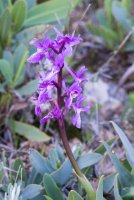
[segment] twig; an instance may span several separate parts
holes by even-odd
[[[117,88],[115,91],[116,94],[118,90],[122,85],[123,87],[123,85],[131,74],[134,74],[134,62],[126,71],[123,75],[119,81]],[[130,89],[134,87],[134,82],[130,82],[132,83],[125,84],[124,87],[126,89]]]
[[[121,78],[118,85],[120,85],[118,87],[122,86],[126,81],[130,75],[134,73],[134,62],[126,71]]]
[[[80,19],[77,24],[75,31],[77,30],[80,23],[83,19],[88,11],[91,5],[91,3],[89,3],[87,7],[83,13]]]
[[[76,28],[75,29],[75,33],[78,28],[81,22],[85,16],[89,9],[91,5],[90,2],[87,7],[83,13],[80,19],[77,24]],[[73,53],[73,55],[74,55],[78,47],[79,46],[75,46]]]
[[[113,51],[113,53],[111,57],[103,64],[97,73],[98,74],[102,74],[105,68],[107,68],[110,63],[112,62],[115,57],[121,50],[124,46],[131,36],[133,32],[133,30],[131,30],[126,36],[124,39],[115,51]]]

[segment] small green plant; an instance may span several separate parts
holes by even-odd
[[[115,130],[123,144],[126,155],[125,160],[121,161],[119,160],[109,145],[113,145],[116,140],[115,138],[109,141],[102,143],[95,151],[95,153],[83,153],[80,149],[76,149],[74,153],[78,165],[82,172],[87,176],[89,181],[85,181],[85,179],[78,177],[79,182],[76,182],[75,174],[73,170],[72,166],[68,158],[66,158],[60,146],[58,146],[54,149],[51,150],[47,158],[42,155],[37,151],[32,149],[29,152],[29,156],[31,164],[31,169],[27,171],[24,167],[23,163],[18,157],[14,162],[11,168],[4,160],[0,164],[0,200],[7,200],[11,199],[11,195],[16,195],[19,200],[34,200],[38,199],[40,200],[44,199],[49,200],[62,200],[66,199],[71,200],[83,200],[81,199],[90,200],[106,200],[108,196],[111,196],[111,199],[120,200],[134,200],[134,172],[133,168],[134,164],[134,159],[133,157],[134,149],[123,131],[119,127],[118,125],[113,122],[112,123]],[[114,166],[115,166],[116,172],[107,176],[103,176],[98,177],[98,184],[97,189],[94,189],[90,183],[92,178],[93,173],[92,166],[96,164],[104,159],[104,154],[106,157],[106,151],[110,158]]]
[[[113,50],[114,49],[118,47],[118,46],[123,40],[127,34],[131,31],[133,32],[133,22],[132,7],[133,1],[131,0],[120,0],[122,1],[116,0],[104,0],[104,8],[100,8],[96,10],[95,15],[95,17],[97,21],[97,25],[93,24],[93,22],[89,21],[88,24],[89,29],[93,34],[101,37],[104,43],[108,48]],[[127,44],[125,49],[123,50],[127,50],[130,51],[134,49],[134,46],[132,42],[133,38],[133,33],[132,33],[130,42]]]
[[[11,168],[3,162],[1,162],[0,173],[0,183],[2,186],[0,190],[1,197],[6,197],[4,200],[11,199],[11,195],[18,195],[20,200],[37,199],[41,199],[46,198],[44,199],[62,200],[67,199],[68,194],[64,194],[64,189],[69,182],[73,184],[74,178],[74,172],[70,162],[68,158],[65,158],[64,154],[60,146],[57,146],[57,148],[50,151],[48,158],[44,157],[38,152],[35,150],[30,150],[29,156],[31,163],[31,168],[30,173],[26,171],[21,160],[20,159],[16,159],[13,164]],[[102,155],[98,153],[83,153],[78,149],[74,152],[77,159],[77,162],[81,170],[85,171],[89,168],[92,173],[92,166],[99,162],[102,158]],[[81,199],[80,195],[82,195],[82,191],[77,184],[78,190],[77,192],[73,191],[69,192],[68,190],[69,195],[68,200],[79,197]],[[89,191],[88,196],[95,195],[95,191],[93,190],[91,185],[85,185],[88,184],[82,181],[84,180],[80,180],[85,188],[91,190],[91,195]],[[3,175],[6,174],[6,176]],[[79,194],[76,193],[79,192]]]
[[[104,144],[104,145],[111,160],[115,167],[116,171],[112,178],[114,177],[111,187],[109,187],[108,191],[112,190],[113,195],[115,198],[115,200],[133,200],[134,198],[134,175],[133,171],[134,161],[133,152],[134,154],[134,149],[124,132],[120,129],[118,125],[113,122],[112,123],[112,124],[122,143],[124,147],[126,155],[126,160],[122,161],[119,161],[115,154],[116,153],[113,153],[109,145],[105,143]],[[107,180],[107,187],[110,182],[111,176],[108,182]],[[113,187],[113,191],[112,189]]]

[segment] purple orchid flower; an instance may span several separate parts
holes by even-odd
[[[67,65],[66,61],[66,57],[70,57],[72,54],[72,47],[80,43],[81,39],[79,36],[77,37],[74,36],[74,32],[71,36],[67,35],[64,35],[55,29],[57,36],[55,40],[51,40],[50,38],[44,38],[41,42],[35,37],[32,43],[37,49],[37,52],[36,52],[28,58],[28,62],[33,63],[39,63],[43,60],[42,64],[47,66],[46,71],[41,71],[39,75],[39,87],[38,92],[39,94],[36,100],[35,113],[37,116],[41,116],[42,111],[41,110],[42,104],[49,103],[51,108],[48,114],[41,119],[40,122],[43,123],[50,119],[58,119],[63,118],[65,113],[68,113],[69,109],[73,108],[75,113],[72,121],[75,126],[79,128],[81,127],[81,119],[80,115],[81,111],[88,111],[90,106],[82,106],[83,102],[86,99],[82,95],[82,87],[83,81],[86,81],[85,74],[87,69],[83,66],[76,72]],[[68,84],[66,82],[67,76],[63,76],[62,73],[63,67],[67,72],[73,79],[73,84],[69,87],[65,86]],[[46,65],[47,61],[49,61],[51,68]],[[66,109],[62,109],[63,102]],[[62,111],[64,110],[64,114]]]
[[[64,35],[55,28],[53,29],[56,31],[57,35],[56,40],[58,43],[58,44],[62,45],[64,43],[69,44],[67,45],[73,46],[79,44],[81,40],[80,36],[76,37],[75,36],[74,37],[75,33],[74,31],[71,36],[66,34],[67,35]]]
[[[28,62],[33,63],[39,63],[41,59],[42,60],[45,56],[43,52],[38,50],[37,52],[30,56],[27,60]]]
[[[85,72],[88,70],[84,67],[86,66],[79,67],[81,68],[77,71],[79,72],[74,72],[73,69],[71,69],[65,62],[65,65],[64,65],[66,69],[74,79],[76,82],[81,83],[83,81],[87,81],[87,79],[85,77]]]
[[[62,53],[64,57],[68,55],[68,56],[72,56],[71,55],[72,50],[71,47],[79,43],[81,39],[80,37],[74,37],[74,33],[73,32],[72,36],[65,35],[65,36],[59,32],[59,31],[55,29],[57,33],[57,36],[55,40],[53,41],[50,40],[50,38],[46,38],[41,42],[36,38],[34,38],[33,42],[30,43],[37,47],[37,52],[30,56],[27,61],[31,63],[40,63],[38,62],[44,58],[47,58],[51,60],[52,61],[54,60],[53,55],[53,53],[58,54]]]
[[[58,119],[62,116],[61,113],[62,113],[60,107],[59,109],[58,105],[55,105],[53,109],[44,117],[40,120],[40,123],[44,123],[48,121],[50,119]]]
[[[86,112],[89,111],[90,107],[91,106],[82,106],[83,102],[85,101],[85,97],[81,96],[79,96],[76,103],[73,104],[73,108],[75,112],[75,116],[74,114],[72,121],[74,126],[78,127],[76,128],[81,128],[81,119],[80,115],[82,111]]]
[[[36,116],[40,116],[41,114],[41,110],[40,105],[36,105],[35,108],[35,112]]]
[[[30,43],[33,44],[36,48],[37,46],[37,52],[36,52],[27,59],[28,62],[33,63],[39,63],[42,59],[46,57],[45,53],[49,47],[51,41],[50,38],[47,38],[42,41],[42,43],[40,42],[39,41],[37,38],[33,38],[35,39]]]
[[[40,92],[38,97],[39,98],[34,101],[36,101],[35,112],[36,115],[39,116],[41,115],[41,107],[40,109],[41,104],[43,104],[50,101],[51,99],[48,95],[48,93],[46,93],[46,90],[44,90]]]
[[[74,99],[81,94],[82,90],[82,89],[78,83],[76,82],[74,82],[70,87],[68,90],[67,88],[66,95],[69,97],[64,99],[66,107],[69,109],[71,108],[73,100]]]

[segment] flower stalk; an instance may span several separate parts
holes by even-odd
[[[63,115],[60,116],[62,117],[58,119],[59,131],[60,137],[63,143],[63,145],[65,149],[67,155],[75,171],[78,176],[83,177],[83,174],[79,168],[73,154],[71,150],[67,136],[67,135],[65,127],[64,119]],[[58,74],[58,86],[57,90],[58,96],[58,105],[61,110],[62,107],[61,103],[62,95],[62,89],[61,91],[62,85],[62,68]]]
[[[64,121],[63,117],[59,119],[58,122],[59,126],[59,130],[60,136],[62,141],[67,155],[77,175],[81,177],[84,177],[83,174],[79,168],[77,163],[75,159],[73,154],[69,145],[69,143],[66,132],[65,127]]]
[[[73,32],[72,36],[64,35],[57,30],[55,30],[57,34],[56,40],[52,40],[49,38],[44,38],[41,43],[36,37],[33,41],[33,45],[37,47],[37,52],[36,52],[28,58],[28,62],[33,63],[41,63],[48,69],[44,70],[44,69],[39,73],[39,87],[37,92],[38,96],[34,99],[35,103],[35,113],[38,117],[42,115],[42,107],[48,105],[48,114],[42,117],[39,123],[44,123],[50,119],[54,119],[58,120],[60,136],[67,154],[74,169],[78,176],[83,178],[84,176],[79,168],[69,145],[67,134],[65,128],[64,120],[69,111],[72,109],[74,114],[72,117],[72,124],[78,128],[81,128],[81,118],[80,114],[83,110],[85,112],[89,110],[90,107],[87,105],[83,105],[85,98],[82,93],[82,83],[87,80],[85,78],[85,73],[87,69],[83,65],[76,73],[68,66],[66,62],[66,58],[72,56],[72,47],[80,43],[81,37],[75,37]],[[72,85],[67,88],[67,81],[68,75],[72,77]],[[63,78],[62,73],[63,68],[68,72]]]

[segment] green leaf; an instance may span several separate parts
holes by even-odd
[[[130,187],[127,187],[122,189],[121,193],[122,197],[126,199],[127,198],[128,199],[129,197],[129,199],[134,197],[134,186]],[[133,200],[133,199],[132,198],[132,200]]]
[[[13,26],[14,31],[19,31],[21,28],[24,22],[26,15],[27,9],[26,5],[26,1],[24,0],[17,0],[14,4],[12,9],[12,13],[10,14],[12,14]]]
[[[46,192],[48,196],[50,196],[52,199],[57,200],[64,200],[62,193],[60,191],[60,189],[59,189],[51,175],[47,174],[45,174],[43,178],[43,184]]]
[[[118,173],[115,177],[114,184],[114,194],[115,200],[123,200],[120,195],[119,191],[118,180]]]
[[[25,45],[24,44],[20,44],[15,50],[14,57],[14,72],[15,76],[14,77],[14,81],[13,85],[14,87],[22,83],[24,79],[25,71],[24,65],[26,60],[28,56],[28,51]]]
[[[100,35],[98,27],[94,25],[90,20],[88,23],[89,24],[87,24],[89,29],[91,33],[96,35]]]
[[[132,4],[132,0],[122,0],[121,2],[123,7],[129,12],[131,12]]]
[[[134,168],[133,166],[131,172],[132,176],[134,176]]]
[[[134,44],[132,42],[128,42],[128,44],[127,44],[125,49],[127,50],[125,51],[132,52],[134,51]]]
[[[61,145],[57,145],[56,149],[58,156],[59,160],[63,163],[65,159],[65,156],[63,150],[60,146]]]
[[[2,58],[3,54],[3,49],[0,43],[0,58]]]
[[[36,0],[28,0],[27,3],[27,5],[28,9],[33,8],[31,7],[36,6]]]
[[[134,92],[132,92],[128,94],[128,104],[131,106],[129,107],[133,107],[134,105]]]
[[[15,47],[14,58],[14,73],[16,73],[17,69],[18,71],[19,66],[24,54],[27,50],[27,47],[22,43],[18,45],[16,49]]]
[[[111,29],[104,26],[100,26],[98,27],[99,29],[99,33],[102,37],[103,39],[107,44],[112,46],[113,44],[113,42],[118,41],[118,36],[116,32],[115,32]]]
[[[57,169],[57,164],[60,162],[58,156],[57,151],[54,149],[52,149],[49,154],[49,159],[51,164],[54,169]]]
[[[104,179],[103,184],[104,190],[106,193],[110,192],[114,185],[114,182],[116,174],[111,174],[113,175],[106,176]]]
[[[3,0],[0,0],[0,16],[1,14],[2,13],[4,9]]]
[[[111,11],[112,7],[112,0],[104,0],[104,5],[106,13],[107,18],[109,22],[110,25],[112,22],[112,9]]]
[[[68,200],[83,200],[83,199],[76,191],[72,190],[69,192]]]
[[[45,31],[46,34],[45,35],[49,37],[54,38],[52,37],[57,35],[56,34],[53,30],[54,29],[50,30],[49,28],[51,28],[46,24],[47,25],[43,24],[39,24],[41,25],[32,26],[34,27],[29,27],[24,29],[20,32],[16,34],[16,40],[19,44],[20,42],[20,41],[27,46],[29,44],[29,40],[30,42],[35,36],[36,35],[40,34],[40,33]],[[58,30],[62,31],[62,28],[58,23],[54,25],[58,28]],[[35,50],[35,48],[31,46],[30,51],[30,56]]]
[[[3,54],[3,58],[9,62],[12,69],[13,72],[13,66],[14,58],[10,51],[8,50],[4,50]]]
[[[119,136],[123,144],[127,154],[128,159],[132,167],[133,165],[134,167],[134,149],[130,142],[129,141],[126,135],[125,134],[116,123],[112,122],[111,122],[115,130]]]
[[[100,154],[96,153],[86,153],[88,154],[84,154],[80,156],[77,162],[80,169],[82,169],[93,165],[100,161],[102,158],[102,156]]]
[[[13,120],[10,120],[10,126],[12,131],[19,134],[20,135],[32,141],[38,142],[49,141],[50,139],[50,137],[48,136],[43,132],[39,129],[31,125],[17,121]]]
[[[32,164],[30,159],[31,169],[31,171],[29,173],[29,177],[27,183],[28,184],[40,184],[41,183],[43,178],[43,174],[39,173]],[[30,155],[31,150],[31,148],[29,153]]]
[[[44,188],[40,185],[34,184],[29,184],[24,190],[22,193],[22,199],[24,200],[28,200],[33,198],[40,194],[43,189]]]
[[[70,4],[68,0],[57,0],[51,1],[53,0],[46,2],[45,2],[35,6],[31,8],[28,12],[28,16],[26,20],[25,21],[24,26],[27,27],[36,25],[44,23],[51,23],[56,22],[58,21],[66,18],[71,8],[72,3],[75,7],[79,1],[80,0],[75,0],[70,2]]]
[[[8,61],[4,60],[5,59],[0,59],[0,71],[4,77],[7,83],[10,84],[12,83],[13,75],[13,70]]]
[[[109,48],[114,48],[115,43],[119,40],[118,35],[118,34],[111,29],[103,25],[96,26],[94,25],[90,22],[88,22],[88,26],[90,31],[94,34],[99,36],[102,37],[103,40]]]
[[[15,159],[14,163],[13,168],[18,174],[18,179],[22,180],[21,179],[25,182],[27,181],[27,177],[26,173],[22,160],[21,161],[18,157],[17,159]],[[15,172],[15,176],[16,178],[16,174]]]
[[[52,198],[46,195],[45,196],[46,200],[54,200]]]
[[[85,178],[79,177],[78,178],[85,190],[88,196],[91,200],[96,200],[96,194],[92,186],[88,180],[87,180],[85,176]]]
[[[104,147],[103,143],[101,144],[96,148],[94,152],[97,153],[102,154],[103,155],[106,151],[105,147]],[[116,138],[114,136],[113,138],[105,142],[109,145],[111,145],[115,142]]]
[[[10,34],[11,28],[11,15],[8,8],[6,9],[5,9],[0,19],[0,27],[1,25],[0,32],[0,39],[2,43],[3,46],[5,46],[8,42],[9,37],[11,33]]]
[[[20,84],[24,77],[23,70],[24,72],[24,65],[26,60],[28,56],[28,51],[25,46],[26,45],[21,44],[16,48],[14,58],[14,71],[15,75],[14,77],[13,86],[15,86],[19,84]],[[22,76],[23,74],[23,78]]]
[[[1,84],[0,85],[0,91],[1,93],[5,93],[5,89],[4,88],[5,82]]]
[[[121,2],[120,2],[116,0],[114,0],[112,3],[112,13],[117,22],[126,30],[128,31],[131,30],[132,26],[132,24],[128,18],[128,14],[126,9],[122,6]]]
[[[55,171],[51,174],[54,179],[56,182],[57,183],[60,185],[64,185],[70,177],[72,173],[72,166],[69,160],[67,159],[61,166],[58,170]]]
[[[12,7],[12,0],[7,0],[8,6],[10,10]]]
[[[98,187],[96,193],[96,200],[103,200],[103,177],[102,175],[99,181]]]
[[[20,95],[28,96],[33,94],[37,89],[38,87],[38,79],[34,79],[36,80],[32,80],[27,83],[27,84],[20,88],[16,90]]]
[[[0,184],[1,184],[4,177],[4,171],[3,166],[1,161],[0,164]]]
[[[126,187],[130,186],[134,184],[134,178],[131,174],[121,163],[117,158],[115,154],[111,152],[111,149],[108,144],[104,143],[104,145],[110,158],[116,169],[119,174],[119,177],[121,185],[124,185],[122,186]]]
[[[41,174],[44,175],[44,173],[50,173],[54,170],[53,169],[49,161],[47,160],[49,159],[44,158],[39,152],[35,150],[31,150],[30,153],[30,159],[32,166],[36,169],[34,170],[38,171],[36,172]]]
[[[103,26],[108,27],[109,26],[108,21],[106,17],[105,12],[103,8],[101,8],[97,10],[96,13],[96,17],[99,23],[98,22],[99,26]]]

